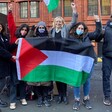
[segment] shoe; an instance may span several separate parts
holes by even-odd
[[[57,102],[59,105],[62,101],[62,96],[59,96]]]
[[[7,107],[8,106],[7,102],[5,102],[0,99],[0,107]]]
[[[44,103],[46,107],[50,107],[51,105],[51,104],[48,100],[44,100]]]
[[[73,109],[77,111],[78,109],[79,111],[80,105],[80,101],[79,100],[75,100],[75,102],[73,106]]]
[[[68,99],[65,95],[63,98],[63,101],[66,106],[68,103]]]
[[[47,100],[49,99],[45,97],[44,99],[44,103],[46,107],[50,107],[51,105],[51,103]]]
[[[92,107],[90,103],[90,100],[88,99],[84,100],[83,98],[83,102],[82,102],[84,106],[88,109],[92,109]]]
[[[40,107],[41,107],[43,103],[42,98],[43,97],[38,97],[37,102],[37,106]]]
[[[27,105],[27,103],[26,99],[21,99],[23,100],[20,100],[22,105],[25,105],[23,106]]]
[[[110,98],[104,98],[103,101],[104,105],[109,106],[111,105],[111,101]]]
[[[16,109],[16,103],[10,103],[10,109],[12,110]]]

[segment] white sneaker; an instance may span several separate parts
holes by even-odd
[[[10,103],[10,109],[12,110],[16,109],[16,103]]]
[[[27,102],[26,99],[22,99],[21,102],[21,104],[25,106],[26,104],[27,106]]]

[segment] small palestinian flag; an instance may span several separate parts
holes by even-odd
[[[54,81],[58,81],[66,83],[70,85],[78,87],[82,84],[84,84],[90,73],[93,65],[94,59],[91,57],[94,55],[93,48],[91,45],[86,42],[80,45],[76,42],[72,40],[66,39],[58,39],[50,38],[44,37],[46,38],[36,38],[20,39],[19,41],[17,53],[17,61],[16,59],[18,78],[19,80],[23,80],[29,82],[37,82]]]
[[[44,0],[45,3],[47,7],[49,12],[51,12],[58,7],[59,1],[60,0]]]

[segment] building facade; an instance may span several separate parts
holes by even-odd
[[[107,21],[112,13],[112,0],[60,0],[58,8],[53,11],[51,12],[53,13],[48,13],[47,7],[46,7],[44,2],[42,1],[44,0],[0,0],[0,13],[7,15],[7,13],[8,5],[11,1],[13,5],[13,13],[15,21],[17,27],[24,23],[28,24],[30,26],[37,24],[39,21],[43,21],[46,22],[48,29],[52,26],[53,19],[57,16],[62,16],[65,20],[66,23],[70,22],[71,18],[72,12],[70,4],[71,1],[75,2],[77,6],[77,11],[79,15],[78,21],[82,21],[86,23],[90,31],[93,31],[95,27],[95,25],[93,15],[98,15],[101,17],[102,23],[104,26]],[[97,48],[96,51],[97,53]]]

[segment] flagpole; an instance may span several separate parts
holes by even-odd
[[[99,17],[101,20],[102,22],[101,11],[101,7],[100,0],[98,0],[98,13]]]

